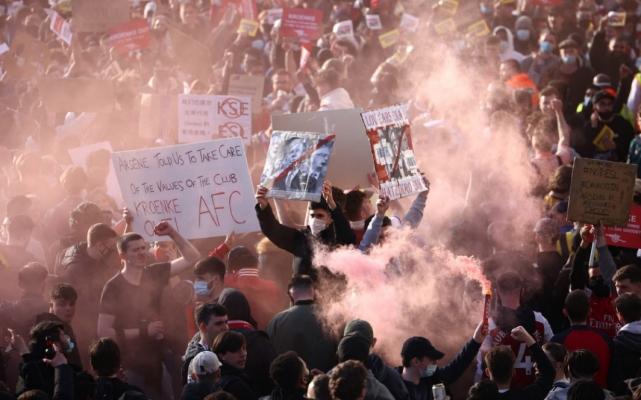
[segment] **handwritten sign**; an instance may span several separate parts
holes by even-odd
[[[366,16],[366,20],[367,28],[371,30],[380,30],[382,29],[382,25],[379,14],[369,14],[367,15]]]
[[[333,32],[338,40],[345,38],[349,38],[354,36],[353,24],[351,20],[344,21],[338,22],[333,26]]]
[[[204,95],[179,95],[179,126],[178,137],[180,142],[199,142],[219,138],[240,137],[247,146],[251,143],[251,99],[247,97],[219,96]]]
[[[637,164],[627,164],[581,158],[576,158],[574,162],[568,212],[568,221],[596,224],[601,220],[605,226],[622,227],[627,226],[633,196],[637,170]]]
[[[608,25],[618,27],[625,26],[626,22],[626,13],[624,12],[609,12],[608,15]]]
[[[391,31],[379,36],[379,40],[381,45],[383,49],[387,48],[395,44],[398,40],[400,36],[400,33],[398,29],[395,29]]]
[[[284,8],[283,13],[281,31],[281,36],[284,37],[298,38],[308,40],[314,40],[318,39],[320,34],[319,30],[319,26],[322,20],[323,12],[319,10],[296,8]]]
[[[2,65],[3,69],[16,79],[28,79],[39,75],[43,75],[50,59],[50,51],[47,45],[24,33],[18,33],[11,43],[10,50],[4,57]]]
[[[121,24],[130,20],[129,4],[129,0],[111,0],[107,1],[97,0],[72,0],[73,20],[75,28],[78,32],[106,32],[112,26]]]
[[[473,35],[477,37],[483,36],[489,34],[490,30],[485,20],[481,20],[477,22],[470,25],[467,30],[469,34]]]
[[[152,44],[150,32],[148,23],[146,19],[140,19],[138,20],[110,27],[109,30],[111,45],[118,49],[120,54],[125,54],[129,52],[151,47]]]
[[[456,25],[453,18],[449,18],[440,22],[434,26],[436,30],[439,35],[452,31],[456,31]]]
[[[415,32],[418,28],[420,20],[416,17],[406,13],[403,13],[400,23],[399,28],[400,26],[401,30],[406,30],[410,32]]]
[[[237,75],[231,75],[228,93],[231,96],[235,96],[250,97],[252,100],[251,108],[254,113],[260,113],[263,97],[264,78],[261,76]]]
[[[260,230],[254,209],[255,200],[244,148],[240,137],[173,146],[112,153],[112,160],[125,203],[134,217],[133,229],[149,241],[158,240],[153,230],[154,225],[166,220],[187,239],[193,239],[224,236],[233,230],[237,233],[253,232]]]
[[[240,22],[240,27],[239,25],[238,33],[242,33],[246,34],[251,37],[254,37],[258,31],[259,25],[258,23],[250,20],[244,19],[243,18]]]
[[[632,206],[630,212],[628,223],[626,227],[604,227],[604,232],[607,244],[615,246],[638,249],[641,248],[641,207],[637,206]]]
[[[50,14],[51,20],[50,29],[67,44],[70,45],[71,43],[72,34],[69,23],[67,22],[55,12],[50,10]]]

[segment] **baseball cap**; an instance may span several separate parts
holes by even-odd
[[[549,218],[544,218],[539,220],[536,225],[534,229],[534,233],[538,236],[549,235],[558,235],[558,227],[556,223],[553,219]]]
[[[593,96],[593,104],[597,104],[600,100],[605,99],[609,99],[612,101],[616,100],[615,99],[615,95],[614,97],[612,94],[605,90],[602,90],[598,92]]]
[[[405,360],[410,360],[416,357],[420,358],[427,357],[435,360],[439,360],[443,358],[444,354],[433,347],[431,343],[428,339],[421,337],[413,337],[406,340],[402,346],[401,357]]]
[[[370,350],[370,341],[363,335],[359,332],[353,332],[342,339],[338,346],[337,354],[339,362],[340,363],[350,360],[360,361],[366,363]]]
[[[602,74],[597,74],[593,79],[593,86],[595,86],[601,88],[608,88],[612,86],[611,84],[611,80],[609,76],[601,73]]]
[[[190,364],[190,370],[196,374],[200,376],[216,372],[220,367],[220,363],[217,357],[213,352],[209,351],[204,351],[197,354],[194,358]]]
[[[371,326],[367,321],[359,319],[351,320],[347,325],[344,330],[344,336],[347,336],[353,333],[357,332],[363,335],[367,339],[371,342],[374,337],[373,330]]]

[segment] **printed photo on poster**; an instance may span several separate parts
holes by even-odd
[[[273,198],[312,201],[320,201],[324,181],[334,142],[335,135],[322,134],[303,132],[281,131],[274,131],[271,137],[267,158],[261,180],[261,185],[269,189],[266,197]]]

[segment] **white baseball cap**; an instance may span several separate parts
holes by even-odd
[[[209,351],[203,351],[195,356],[190,364],[189,371],[190,375],[192,372],[200,376],[205,375],[216,372],[220,367],[220,363],[217,357],[213,352]]]

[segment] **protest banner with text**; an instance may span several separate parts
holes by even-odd
[[[323,12],[319,10],[296,8],[284,8],[283,11],[281,33],[281,37],[286,37],[303,39],[308,40],[315,40],[319,38],[320,34],[320,26],[323,16]]]
[[[640,249],[641,247],[641,207],[637,206],[632,206],[630,212],[628,223],[626,227],[610,227],[608,226],[604,227],[604,232],[607,244],[610,245],[629,248]]]
[[[238,137],[242,138],[245,145],[249,145],[251,141],[251,99],[247,97],[219,96],[207,95],[179,95],[178,107],[179,121],[179,141],[183,143],[197,142],[221,138]]]
[[[628,223],[630,210],[632,203],[637,172],[637,165],[582,158],[575,158],[573,168],[567,219],[568,221],[592,224],[596,225],[601,221],[605,226],[616,227],[626,227]]]
[[[369,140],[375,168],[378,177],[381,194],[393,200],[419,193],[427,189],[418,168],[413,150],[410,131],[409,120],[404,105],[399,105],[362,113],[361,115]]]
[[[205,142],[113,153],[112,159],[125,204],[134,218],[133,229],[149,241],[157,240],[153,227],[162,221],[167,221],[187,239],[194,239],[225,236],[231,232],[244,233],[260,230],[254,209],[255,199],[244,148],[240,137]]]
[[[228,94],[229,96],[238,97],[238,96],[251,98],[251,108],[253,113],[260,113],[263,99],[263,90],[265,81],[262,76],[238,75],[232,75],[230,79]]]
[[[148,23],[146,19],[145,18],[110,27],[109,30],[111,45],[118,49],[120,54],[125,54],[129,52],[151,47],[152,43],[151,36]]]

